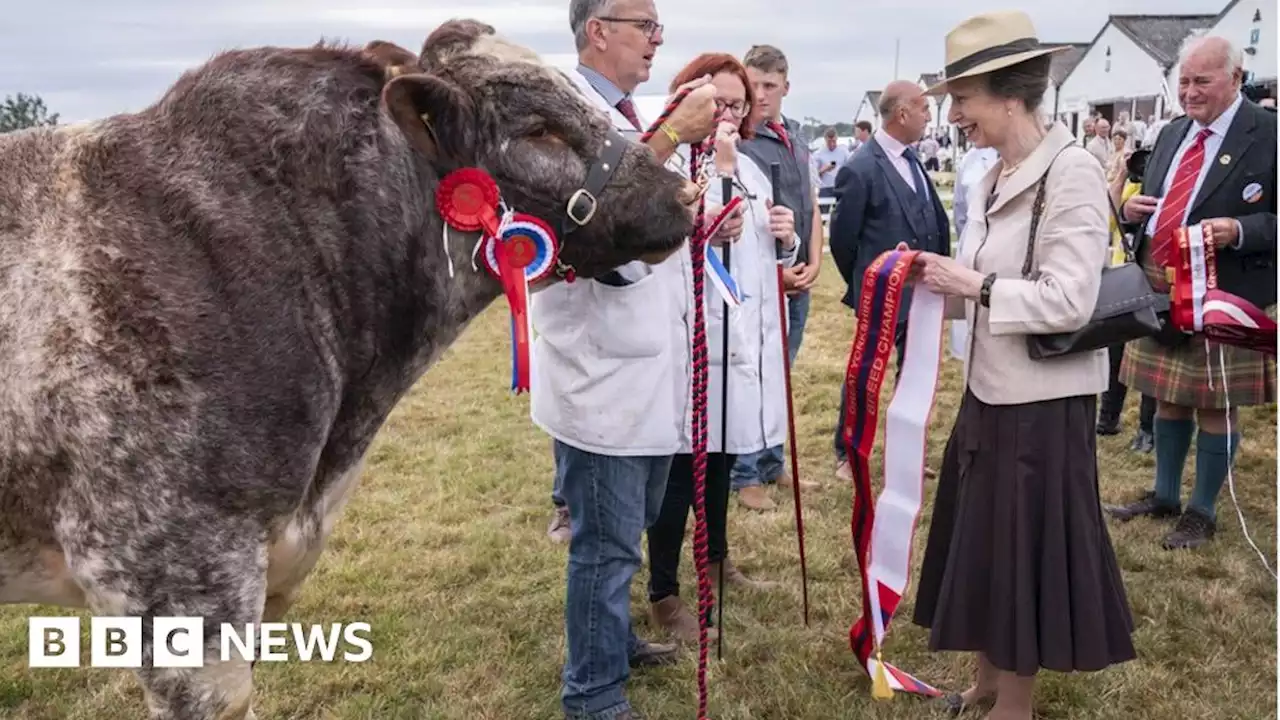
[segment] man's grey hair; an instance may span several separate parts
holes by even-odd
[[[615,0],[571,0],[570,7],[570,26],[574,35],[576,48],[579,52],[586,48],[588,41],[586,26],[589,19],[606,15],[611,11]]]
[[[1218,45],[1222,53],[1228,73],[1244,70],[1244,53],[1240,47],[1224,36],[1215,34],[1192,34],[1182,42],[1178,56],[1179,65],[1185,62],[1189,55],[1200,48],[1206,43]]]

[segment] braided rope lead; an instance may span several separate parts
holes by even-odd
[[[708,536],[706,519],[707,419],[707,400],[709,368],[704,306],[706,237],[705,194],[699,197],[690,244],[694,313],[694,325],[691,346],[692,378],[692,403],[691,430],[695,526],[693,546],[698,585],[699,653],[697,674],[698,692],[698,720],[707,720],[708,695],[706,678],[708,655],[707,631],[713,602],[708,559]],[[691,90],[685,89],[673,96],[657,119],[641,137],[641,143],[647,143]],[[692,143],[690,153],[689,173],[692,182],[698,183],[698,170],[703,149],[701,143]]]

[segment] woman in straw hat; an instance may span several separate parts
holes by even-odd
[[[913,619],[930,630],[930,648],[978,653],[977,682],[965,692],[945,698],[953,714],[973,704],[992,705],[989,718],[1021,720],[1032,718],[1032,691],[1037,671],[1092,671],[1135,658],[1131,617],[1122,580],[1104,521],[1098,491],[1094,426],[1097,398],[1108,386],[1108,351],[1085,352],[1047,361],[1034,361],[1027,352],[1027,335],[1079,330],[1094,310],[1109,243],[1107,187],[1101,165],[1058,123],[1046,125],[1039,113],[1054,48],[1043,48],[1024,12],[987,13],[967,20],[946,36],[946,80],[928,92],[951,95],[949,119],[975,146],[996,148],[1000,158],[974,187],[959,258],[922,254],[913,280],[947,297],[948,317],[967,322],[970,340],[965,364],[966,392],[944,456]],[[1031,236],[1036,195],[1042,183],[1044,195],[1036,233]],[[1023,275],[1030,240],[1032,274]]]

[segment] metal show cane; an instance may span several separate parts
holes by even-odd
[[[798,537],[802,582],[804,624],[809,627],[809,604],[807,584],[807,570],[801,500],[800,477],[798,470],[798,461],[789,351],[787,305],[782,262],[777,262],[776,268],[779,314],[787,407],[789,443],[796,522]],[[770,164],[770,176],[772,187],[772,199],[775,206],[783,206],[780,187],[780,164],[776,162]]]
[[[722,393],[721,416],[721,460],[726,491],[723,499],[726,510],[726,523],[729,492],[730,467],[728,462],[727,443],[727,413],[729,370],[729,318],[730,308],[727,300],[723,300],[722,342]],[[723,619],[724,595],[724,579],[727,561],[727,527],[725,555],[721,560],[717,596],[717,660],[722,660],[724,631]],[[727,206],[733,196],[733,181],[731,177],[722,177],[722,205]],[[724,265],[726,273],[731,275],[731,241],[723,244]]]

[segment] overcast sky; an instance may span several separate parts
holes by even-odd
[[[6,0],[0,28],[0,97],[21,92],[42,95],[50,109],[68,122],[142,109],[154,101],[184,71],[223,49],[269,44],[309,45],[324,37],[362,44],[372,39],[387,39],[416,51],[429,30],[450,17],[471,16],[485,21],[563,67],[575,63],[572,35],[568,27],[568,0],[369,0],[368,6],[349,0]],[[752,43],[774,43],[790,56],[792,89],[783,110],[792,117],[815,116],[827,122],[851,120],[865,91],[882,87],[894,77],[895,38],[901,38],[898,76],[910,79],[942,69],[945,33],[960,20],[979,12],[1019,4],[981,0],[655,0],[665,29],[665,45],[658,50],[652,79],[639,94],[662,94],[674,72],[700,51],[726,51],[741,56]],[[1026,3],[1043,41],[1091,41],[1110,13],[1219,13],[1228,0],[1036,0]]]

